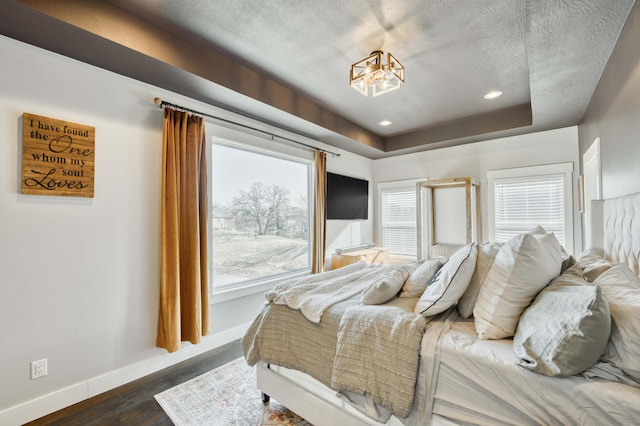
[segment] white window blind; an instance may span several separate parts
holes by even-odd
[[[381,190],[381,207],[382,245],[389,249],[390,254],[404,256],[416,257],[416,195],[415,188],[401,188],[385,189]]]
[[[516,235],[530,230],[540,224],[547,232],[554,232],[560,243],[565,246],[566,237],[565,222],[565,174],[551,174],[546,175],[496,179],[494,183],[495,217],[495,241],[500,242],[505,242]]]

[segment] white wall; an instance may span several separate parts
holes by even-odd
[[[373,179],[373,161],[344,151],[340,151],[340,156],[332,156],[328,154],[327,159],[327,171],[367,180],[369,181],[369,191],[368,220],[327,220],[326,227],[326,243],[327,265],[326,269],[330,269],[331,265],[331,255],[335,253],[335,249],[349,247],[374,242],[374,198],[375,187]]]
[[[482,232],[483,237],[487,236],[487,181],[486,172],[491,170],[566,162],[574,162],[574,183],[579,173],[578,138],[576,126],[560,129],[475,143],[376,160],[374,162],[373,169],[376,183],[390,181],[427,178],[433,180],[469,176],[480,185]],[[581,237],[579,217],[577,206],[577,192],[574,184],[574,247],[581,247]]]
[[[212,333],[199,345],[184,344],[181,350],[171,355],[155,347],[155,341],[159,293],[159,227],[162,112],[152,101],[156,97],[214,114],[219,111],[173,93],[0,36],[0,55],[3,59],[0,88],[0,425],[20,424],[160,369],[240,337],[265,300],[261,293],[212,304]],[[95,197],[91,199],[68,197],[29,196],[20,194],[22,115],[24,111],[95,127]],[[350,171],[371,180],[371,160],[349,154],[328,159],[329,170]],[[29,362],[48,358],[48,376],[32,381],[29,377]],[[329,224],[327,233],[336,241],[343,231],[344,225]],[[371,219],[360,230],[363,239],[372,240],[373,228]]]
[[[586,110],[579,128],[579,137],[580,153],[584,154],[597,137],[600,141],[600,159],[602,178],[602,195],[603,199],[626,195],[640,191],[640,167],[638,161],[640,157],[640,144],[637,139],[640,132],[640,50],[637,45],[640,38],[640,2],[636,1],[633,6],[613,51]]]
[[[261,306],[263,294],[254,294],[212,305],[212,333],[199,345],[187,345],[173,355],[155,347],[158,300],[160,175],[162,111],[151,102],[155,96],[196,109],[216,113],[212,108],[170,92],[0,36],[0,55],[3,59],[0,90],[0,425],[21,424],[240,337]],[[374,161],[345,152],[339,157],[327,156],[327,170],[370,180],[370,194],[375,194],[375,182],[424,177],[433,179],[469,175],[486,185],[486,170],[535,164],[577,160],[577,137],[575,127]],[[95,156],[95,197],[91,199],[20,195],[21,154],[21,115],[26,112],[96,127]],[[337,248],[374,241],[374,196],[370,197],[370,220],[327,222],[327,257]],[[29,379],[29,362],[47,357],[49,376],[33,381]]]

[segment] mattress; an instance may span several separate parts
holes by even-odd
[[[534,373],[517,365],[511,339],[495,340],[481,340],[477,338],[473,321],[460,318],[454,309],[434,319],[429,325],[422,342],[420,363],[413,412],[404,422],[392,416],[388,425],[416,425],[431,424],[436,417],[441,423],[448,421],[458,424],[505,425],[574,425],[637,424],[640,420],[640,388],[601,379],[576,376],[565,378],[553,378]],[[273,365],[271,371],[285,376],[309,393],[319,395],[318,389],[322,387],[326,393],[336,395],[328,387],[303,374]],[[336,398],[334,404],[341,410],[345,410],[345,398]],[[361,405],[356,408],[372,416],[372,412]],[[370,419],[369,424],[381,424]]]
[[[640,420],[640,388],[595,378],[589,379],[579,375],[566,378],[553,378],[535,373],[518,366],[513,352],[511,339],[495,340],[479,340],[476,335],[473,320],[459,319],[452,323],[450,329],[441,339],[436,361],[437,367],[437,381],[434,389],[430,390],[432,397],[432,409],[434,413],[459,423],[525,425],[555,424],[572,425],[637,424]]]
[[[414,314],[402,315],[413,310],[416,298],[397,298],[382,306],[369,307],[360,305],[359,297],[353,297],[327,308],[319,324],[315,324],[304,318],[300,311],[291,309],[284,305],[268,304],[250,327],[242,340],[245,358],[250,366],[259,361],[300,371],[309,375],[325,385],[341,391],[360,406],[360,399],[356,395],[367,393],[366,403],[376,402],[375,415],[387,418],[393,412],[406,415],[410,410],[416,375],[416,365],[419,361],[418,349],[422,332],[418,333],[420,325],[424,330],[424,319]],[[377,348],[368,352],[357,351],[359,347]],[[377,311],[379,316],[364,316],[365,310],[370,315]],[[363,324],[369,324],[370,329],[360,328]],[[350,328],[348,324],[354,324],[355,329]],[[353,322],[343,320],[351,317]],[[365,340],[358,339],[361,334]]]

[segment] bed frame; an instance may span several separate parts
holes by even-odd
[[[290,409],[316,426],[328,425],[358,426],[375,425],[382,425],[363,414],[336,396],[336,392],[305,374],[300,372],[259,362],[256,366],[258,388],[266,395],[271,396]],[[592,234],[594,238],[594,247],[601,249],[606,259],[616,263],[626,263],[636,274],[640,274],[640,192],[607,200],[592,201]],[[454,425],[456,424],[442,417],[433,415],[431,425]],[[387,425],[392,426],[401,426],[402,424],[398,419],[392,416]]]
[[[266,395],[273,396],[277,401],[290,409],[311,423],[318,426],[325,425],[364,426],[375,424],[380,424],[365,416],[336,396],[336,392],[305,374],[298,371],[287,369],[277,366],[271,366],[259,361],[256,365],[257,387]],[[399,421],[396,425],[402,425]]]
[[[591,202],[591,212],[592,222],[591,230],[594,240],[594,246],[602,250],[605,258],[613,263],[626,263],[638,276],[640,273],[640,193],[632,194],[606,200],[595,200]]]

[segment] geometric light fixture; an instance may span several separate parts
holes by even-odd
[[[370,56],[352,65],[350,73],[350,86],[366,96],[371,92],[374,97],[398,89],[404,82],[405,69],[391,53],[387,53],[387,62],[383,64],[383,52],[379,50],[372,52]]]

